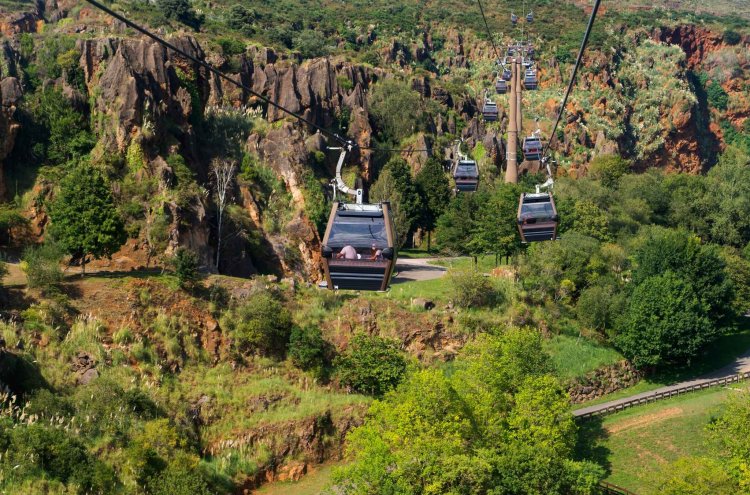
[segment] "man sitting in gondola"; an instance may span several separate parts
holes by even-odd
[[[345,245],[341,250],[336,256],[337,259],[355,260],[359,259],[359,255],[354,247],[350,245]]]
[[[369,260],[374,261],[383,261],[383,257],[382,250],[378,249],[376,245],[377,244],[372,244],[371,247],[371,254],[369,258]]]

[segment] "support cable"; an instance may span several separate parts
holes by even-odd
[[[575,83],[576,75],[582,60],[583,55],[589,39],[597,12],[601,3],[601,0],[596,0],[592,10],[590,18],[585,32],[568,86],[563,99],[551,134],[542,154],[543,159],[546,158],[551,143],[555,136],[556,130],[562,117],[569,96]]]

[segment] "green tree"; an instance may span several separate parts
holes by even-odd
[[[87,257],[90,255],[97,259],[105,256],[109,257],[119,249],[127,238],[123,223],[115,207],[109,186],[99,172],[90,166],[82,165],[73,170],[62,180],[59,191],[49,207],[49,214],[51,222],[50,233],[68,254],[81,261],[84,274]]]
[[[368,97],[368,107],[382,136],[387,140],[398,142],[418,131],[422,127],[424,112],[424,106],[420,95],[409,86],[406,82],[390,78],[379,81],[372,89]]]
[[[459,194],[449,204],[444,214],[439,217],[437,222],[436,239],[438,247],[441,251],[454,255],[462,254],[476,256],[482,253],[480,244],[471,242],[473,235],[476,230],[477,215],[487,195],[477,194]]]
[[[657,495],[733,495],[741,492],[737,482],[729,473],[722,462],[708,458],[684,457],[670,464],[665,468],[660,476],[661,480],[657,485],[652,493]]]
[[[589,174],[592,178],[600,180],[603,185],[608,188],[613,189],[617,188],[621,177],[627,173],[630,167],[630,163],[626,160],[617,155],[599,155],[590,162],[588,169]]]
[[[648,278],[671,271],[687,282],[695,291],[712,321],[720,324],[733,315],[731,304],[734,298],[734,293],[731,280],[726,274],[725,265],[716,246],[701,244],[699,239],[682,230],[656,228],[650,230],[635,253],[636,268],[633,272],[633,282],[637,285]]]
[[[358,334],[353,338],[347,351],[335,359],[334,366],[340,382],[356,391],[373,395],[379,397],[396,386],[400,382],[406,371],[406,362],[396,342],[387,340],[376,336],[370,336],[363,334]]]
[[[661,275],[653,276],[640,283],[634,290],[616,336],[615,343],[622,351],[624,355],[638,367],[652,367],[689,362],[705,345],[713,340],[718,334],[716,327],[710,320],[693,287],[671,271],[667,271]]]
[[[84,114],[76,110],[71,103],[59,90],[49,87],[40,91],[30,104],[35,120],[42,124],[42,135],[34,137],[36,154],[42,159],[46,158],[54,165],[60,165],[84,156],[94,147],[95,139],[88,129],[88,122]]]
[[[495,286],[490,278],[475,270],[471,269],[469,270],[450,270],[447,276],[448,280],[448,285],[450,289],[451,299],[455,305],[462,308],[481,307],[495,305],[501,302],[501,294],[497,291]]]
[[[252,36],[255,31],[253,25],[258,18],[257,12],[240,4],[234,4],[229,10],[227,14],[227,25],[232,29],[238,30],[247,36]]]
[[[587,200],[580,200],[575,202],[571,216],[571,229],[579,233],[596,239],[600,241],[607,242],[611,240],[611,236],[609,231],[607,213],[592,202]]]
[[[422,205],[421,214],[418,220],[418,226],[427,231],[427,247],[429,252],[431,246],[431,237],[432,231],[437,227],[437,220],[447,208],[451,198],[450,182],[446,174],[440,161],[434,157],[430,157],[417,174],[415,178],[415,182],[422,200]]]
[[[204,20],[204,15],[198,15],[192,7],[189,0],[157,0],[156,4],[166,19],[174,19],[198,31]]]
[[[390,202],[399,244],[403,245],[421,213],[422,205],[418,189],[412,178],[410,169],[407,163],[400,157],[395,157],[386,164],[378,179],[373,185],[369,192],[370,201],[375,202],[388,201]]]
[[[290,313],[274,295],[268,292],[256,293],[244,303],[225,314],[222,319],[222,327],[228,330],[234,341],[235,348],[242,352],[257,352],[268,355],[280,355],[286,350],[292,327],[292,318]]]
[[[745,246],[750,240],[750,216],[746,214],[750,209],[750,155],[735,147],[729,145],[722,155],[717,166],[713,167],[707,175],[708,189],[708,194],[712,202],[710,219],[712,240],[719,243],[731,245],[740,248]]]
[[[302,31],[293,38],[292,47],[299,52],[303,59],[315,58],[324,56],[328,54],[329,50],[326,37],[320,32],[315,30],[308,29]]]
[[[502,184],[495,189],[486,200],[482,200],[484,196],[481,192],[476,201],[482,205],[474,214],[473,232],[469,244],[473,253],[492,253],[496,255],[508,257],[518,252],[521,248],[520,236],[518,235],[516,218],[517,218],[518,199],[521,191],[518,186],[510,184]]]

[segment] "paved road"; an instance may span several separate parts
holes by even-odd
[[[685,386],[701,384],[714,379],[729,377],[741,373],[750,371],[750,349],[743,354],[732,363],[716,371],[695,379],[689,380],[627,397],[579,409],[573,411],[573,416],[578,416],[593,412],[598,412],[612,406],[616,406],[629,401],[636,399],[646,398],[664,392],[668,392]]]
[[[418,258],[414,259],[398,258],[396,265],[397,275],[392,279],[392,284],[414,281],[423,281],[436,279],[441,277],[446,273],[447,268],[440,266],[428,264],[429,261],[435,261],[437,258]]]

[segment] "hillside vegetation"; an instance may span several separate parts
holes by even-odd
[[[747,396],[722,403],[726,393],[696,397],[696,413],[678,419],[679,437],[710,438],[713,450],[699,454],[689,441],[647,468],[625,453],[638,438],[612,433],[622,415],[600,425],[575,423],[570,408],[628,387],[670,382],[727,364],[746,351],[750,287],[750,23],[741,5],[711,0],[698,8],[684,1],[669,9],[608,6],[598,19],[577,81],[555,136],[549,136],[588,17],[588,4],[542,0],[525,2],[537,20],[523,30],[538,48],[539,90],[523,92],[524,135],[539,129],[551,148],[560,240],[522,245],[517,230],[518,197],[546,179],[539,163],[520,160],[520,184],[504,184],[509,96],[490,94],[501,108],[498,122],[485,122],[479,109],[497,74],[492,40],[501,47],[522,34],[507,21],[519,5],[486,1],[491,41],[475,3],[458,1],[250,2],[169,0],[104,2],[158,32],[193,58],[209,63],[253,90],[241,89],[79,1],[0,1],[0,490],[11,494],[246,494],[267,483],[295,481],[321,468],[312,489],[333,494],[594,494],[603,478],[649,493],[739,493],[747,487]],[[437,256],[448,273],[427,281],[395,280],[388,293],[327,292],[316,288],[322,278],[321,241],[332,203],[330,182],[339,155],[326,149],[338,143],[262,100],[258,94],[355,143],[342,174],[349,185],[361,179],[370,201],[391,201],[403,257]],[[458,139],[462,151],[478,162],[481,179],[476,194],[454,194],[449,169]]]

